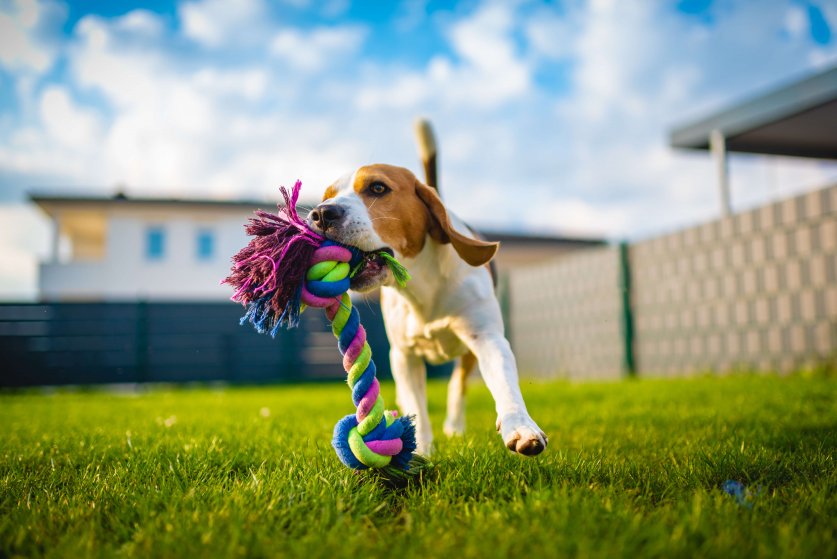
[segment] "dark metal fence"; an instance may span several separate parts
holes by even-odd
[[[275,339],[256,333],[250,325],[240,326],[241,307],[231,303],[82,303],[0,304],[0,387],[79,384],[162,382],[221,381],[240,383],[267,383],[344,378],[335,340],[322,312],[304,312],[301,328],[281,332]],[[388,345],[378,303],[362,300],[358,305],[380,377],[389,378]],[[444,374],[445,368],[433,368],[430,374]]]

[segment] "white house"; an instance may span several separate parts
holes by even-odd
[[[113,197],[86,197],[54,196],[33,194],[30,199],[53,220],[54,232],[50,259],[39,266],[39,298],[43,301],[174,301],[219,301],[231,296],[230,287],[218,284],[229,272],[231,257],[248,242],[243,226],[256,209],[275,210],[275,203],[248,200],[228,201],[194,199],[130,198],[120,194]],[[538,261],[571,250],[601,244],[602,240],[500,233],[486,233],[487,238],[500,241],[502,247],[496,259],[500,269]]]
[[[54,225],[51,258],[39,267],[39,298],[44,301],[191,300],[222,300],[230,295],[229,287],[218,284],[229,272],[230,259],[247,241],[242,226],[257,208],[275,209],[275,204],[268,202],[164,199],[160,198],[82,197],[32,195],[31,200],[50,217]]]

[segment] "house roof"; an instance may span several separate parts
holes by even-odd
[[[828,70],[751,98],[726,108],[699,121],[672,129],[670,136],[670,145],[677,148],[700,149],[709,149],[709,136],[714,129],[720,130],[724,136],[727,151],[784,155],[829,159],[837,159],[837,66]]]
[[[575,237],[560,235],[553,235],[531,234],[480,229],[478,228],[479,234],[488,241],[499,241],[505,245],[514,244],[539,245],[550,245],[558,243],[565,245],[569,244],[576,245],[580,247],[590,245],[599,245],[606,244],[605,239],[584,237]]]
[[[226,200],[218,199],[146,197],[139,198],[135,197],[129,197],[121,193],[112,196],[82,195],[55,195],[44,193],[30,193],[29,197],[31,201],[43,207],[45,204],[78,205],[155,205],[174,206],[178,205],[239,208],[255,207],[272,208],[276,206],[276,202],[263,200],[248,200],[244,199]]]

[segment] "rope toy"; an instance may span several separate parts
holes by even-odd
[[[309,228],[295,210],[302,182],[297,181],[291,193],[280,187],[285,203],[275,215],[259,209],[244,229],[253,238],[234,258],[230,275],[222,281],[236,289],[231,299],[245,306],[246,311],[240,322],[251,322],[257,331],[275,336],[281,327],[292,328],[298,326],[300,313],[308,306],[324,309],[338,344],[356,412],[346,416],[335,425],[332,444],[342,463],[355,470],[382,469],[395,476],[416,473],[427,461],[416,454],[415,428],[412,417],[398,417],[397,411],[386,411],[365,330],[347,292],[352,277],[372,262],[389,268],[397,282],[402,286],[410,279],[407,271],[390,253],[383,251],[367,252],[331,241]]]

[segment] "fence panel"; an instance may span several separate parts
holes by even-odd
[[[633,307],[637,336],[636,350],[639,368],[645,375],[675,375],[699,372],[721,372],[739,369],[788,372],[803,367],[835,362],[837,358],[837,186],[833,186],[632,245],[630,252],[630,263],[634,280]]]
[[[618,378],[623,375],[624,365],[623,311],[620,287],[620,252],[618,247],[606,246],[571,253],[544,264],[514,270],[510,276],[511,338],[521,375],[528,376],[588,379]]]
[[[522,373],[575,378],[614,377],[631,368],[646,377],[740,370],[788,372],[808,367],[837,367],[837,185],[630,245],[624,253],[622,271],[617,273],[617,247],[594,249],[568,255],[547,264],[514,270],[511,276],[511,336]]]
[[[274,382],[345,378],[341,359],[328,323],[321,312],[303,312],[301,328],[283,332],[274,339],[255,333],[249,325],[240,326],[241,307],[228,303],[139,303],[88,303],[0,304],[0,386],[23,386],[110,383],[220,381],[237,382]],[[388,344],[378,302],[365,300],[357,302],[375,356],[379,378],[389,378]],[[433,370],[444,375],[451,367]]]

